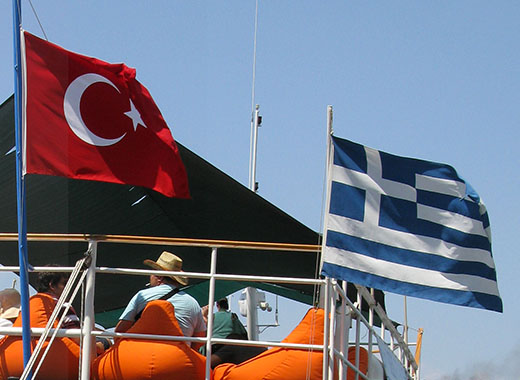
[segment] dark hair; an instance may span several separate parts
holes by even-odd
[[[219,307],[221,309],[228,310],[229,308],[229,304],[227,298],[223,298],[217,301],[218,308]]]
[[[38,275],[37,288],[38,292],[46,293],[50,290],[50,285],[56,285],[63,279],[68,279],[68,274],[61,272],[40,272]],[[46,267],[57,267],[60,265],[54,264],[50,264]]]

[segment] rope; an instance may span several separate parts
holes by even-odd
[[[87,257],[77,261],[74,269],[51,315],[43,333],[42,334],[19,380],[25,380],[29,375],[31,369],[34,365],[41,350],[49,334],[49,332],[58,316],[73,285],[80,272]],[[36,375],[55,338],[62,323],[71,305],[69,302],[64,311],[63,315],[62,315],[45,351],[33,375],[36,379]],[[86,274],[85,270],[71,297],[71,301],[73,300]]]
[[[306,371],[306,375],[305,380],[309,380],[311,376],[311,374],[312,355],[314,351],[311,347],[308,351]],[[308,343],[311,344],[315,344],[313,337],[314,337],[316,322],[316,313],[317,309],[314,309],[313,312],[314,313],[311,321],[311,330]]]
[[[48,39],[42,24],[41,23],[36,11],[33,5],[31,0],[29,0],[29,4],[30,4],[32,10],[35,17],[46,40],[48,41]]]
[[[38,364],[38,367],[35,369],[34,376],[35,377],[44,361],[44,360],[47,355],[56,336],[57,336],[58,330],[61,326],[65,317],[71,306],[71,302],[75,297],[79,289],[82,285],[82,283],[87,272],[83,271],[82,275],[74,290],[73,294],[71,295],[70,300],[66,305],[65,309],[64,309],[59,321],[49,341],[49,343]]]

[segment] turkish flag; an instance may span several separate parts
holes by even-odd
[[[135,79],[136,71],[122,64],[113,64],[71,52],[28,33],[24,31],[25,55],[24,80],[25,102],[24,123],[25,137],[25,164],[24,173],[54,175],[72,178],[142,186],[155,190],[169,197],[189,198],[187,175],[176,144],[167,125],[147,89]]]

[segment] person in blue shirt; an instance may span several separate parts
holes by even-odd
[[[153,274],[150,277],[150,287],[142,290],[135,294],[128,304],[120,317],[114,332],[126,332],[134,324],[149,301],[160,299],[165,299],[173,305],[175,310],[175,316],[185,337],[204,337],[206,334],[206,325],[203,318],[201,308],[197,301],[192,297],[180,289],[188,284],[188,279],[183,276],[157,276]],[[182,272],[182,259],[170,252],[164,251],[160,256],[157,261],[145,260],[143,264],[157,270]],[[192,343],[192,348],[197,349],[201,344]],[[191,342],[184,342],[189,345]]]

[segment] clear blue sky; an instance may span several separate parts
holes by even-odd
[[[520,138],[520,57],[518,40],[520,33],[520,1],[455,1],[264,1],[260,1],[258,43],[256,95],[264,121],[259,135],[258,179],[262,196],[315,230],[320,230],[325,154],[326,105],[333,104],[335,112],[334,127],[336,135],[392,153],[448,163],[470,182],[485,201],[490,215],[499,288],[504,302],[504,314],[447,305],[409,298],[409,321],[412,326],[425,328],[422,371],[424,380],[457,379],[513,379],[520,373],[518,319],[520,309],[517,294],[519,263],[516,253],[520,209],[516,194],[519,184],[517,146]],[[49,39],[65,48],[112,62],[123,62],[137,69],[137,78],[148,88],[173,131],[173,137],[239,181],[247,185],[249,148],[254,12],[255,0],[207,1],[98,1],[32,0]],[[12,55],[12,13],[10,1],[0,2],[0,100],[6,99],[13,92]],[[23,1],[23,26],[32,33],[43,36],[27,2]],[[401,319],[402,297],[388,296],[391,316]]]

